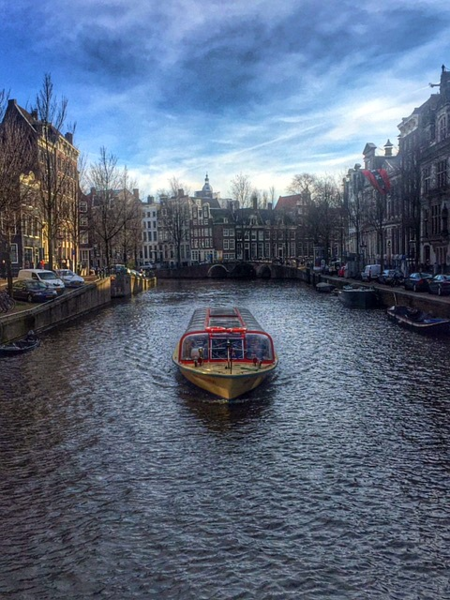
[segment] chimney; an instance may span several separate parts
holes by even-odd
[[[268,205],[268,210],[271,211],[272,211],[273,207],[273,203],[271,202],[269,202]]]
[[[72,145],[73,145],[73,133],[69,132],[68,131],[65,135],[65,139]]]
[[[133,189],[133,195],[135,199],[139,200],[139,189],[135,189],[137,188]]]
[[[258,199],[255,195],[252,199],[252,204],[253,210],[257,210],[258,204]]]

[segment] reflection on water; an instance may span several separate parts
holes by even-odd
[[[20,357],[0,359],[0,597],[11,599],[174,599],[293,598],[450,599],[449,575],[449,394],[446,383],[450,340],[421,338],[388,322],[382,310],[354,311],[298,282],[166,282],[130,301],[121,302],[69,326],[47,333],[39,350]],[[272,335],[281,361],[275,377],[236,404],[209,403],[209,396],[179,376],[171,360],[172,350],[195,308],[212,304],[245,305]]]

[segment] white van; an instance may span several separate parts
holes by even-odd
[[[45,284],[48,288],[56,290],[60,294],[64,292],[65,286],[62,280],[58,278],[56,274],[53,271],[40,269],[20,269],[18,275],[18,279],[29,279],[39,281]]]
[[[376,279],[381,275],[381,265],[377,264],[373,264],[375,265],[366,265],[364,270],[361,274],[361,279],[364,281],[368,281]]]

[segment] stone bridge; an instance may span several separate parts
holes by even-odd
[[[156,274],[158,278],[164,279],[168,278],[187,279],[204,279],[208,278],[221,279],[231,278],[236,279],[304,279],[304,273],[293,266],[261,262],[249,262],[240,261],[238,262],[231,262],[195,265],[187,267],[167,269],[159,269]]]

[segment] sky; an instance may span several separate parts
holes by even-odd
[[[169,187],[169,179],[176,178],[191,194],[202,188],[207,173],[213,190],[223,197],[231,197],[231,181],[241,174],[248,177],[253,188],[262,191],[274,188],[276,197],[287,194],[294,175],[306,172],[341,178],[356,163],[362,163],[362,152],[367,141],[377,145],[380,155],[388,138],[396,147],[399,123],[438,90],[430,88],[428,83],[439,83],[442,63],[450,67],[450,3],[446,0],[380,0],[370,3],[328,0],[158,0],[38,0],[0,0],[0,85],[25,108],[32,109],[46,73],[51,75],[56,97],[68,99],[68,124],[77,123],[74,141],[88,165],[99,161],[100,147],[117,157],[119,166],[126,166],[143,199]]]

